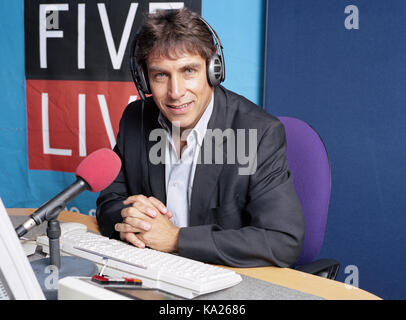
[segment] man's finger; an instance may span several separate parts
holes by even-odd
[[[142,228],[136,227],[126,223],[117,223],[115,226],[115,230],[119,232],[144,232],[149,230],[150,228],[150,225],[148,229],[146,231],[140,222],[140,226],[142,226]]]
[[[125,205],[131,204],[137,201],[142,201],[144,199],[149,199],[145,196],[140,194],[136,195],[133,195],[129,197],[125,200],[123,202],[124,206]]]
[[[141,205],[142,206],[132,207],[128,207],[121,210],[121,215],[123,218],[132,217],[133,217],[148,221],[150,218],[154,218],[155,217],[157,213],[154,213],[153,215],[148,211],[144,211],[147,209]]]
[[[125,205],[131,204],[133,206],[131,207],[136,207],[139,211],[153,218],[157,216],[159,213],[159,207],[157,207],[146,197],[142,195],[137,195],[129,197],[122,203]]]
[[[148,199],[149,201],[153,203],[155,207],[159,209],[162,212],[160,213],[166,214],[168,211],[167,207],[158,199],[152,196],[151,195]]]
[[[139,248],[145,248],[145,243],[138,238],[135,234],[130,232],[131,233],[120,233],[120,237],[121,239],[130,243]]]
[[[127,217],[123,219],[123,221],[124,223],[129,225],[137,229],[141,229],[143,231],[149,231],[151,228],[151,224],[148,222],[144,221],[141,219],[133,217]]]
[[[172,215],[167,208],[161,201],[156,198],[151,196],[147,198],[146,196],[142,195],[134,195],[129,197],[125,200],[123,202],[124,205],[128,205],[131,204],[132,206],[136,206],[140,207],[141,204],[145,206],[145,210],[150,209],[149,214],[147,211],[144,213],[151,215],[152,217],[152,211],[153,209],[156,214],[159,214],[158,213],[155,209],[159,211],[163,214],[168,214],[169,218],[173,216]]]
[[[161,201],[156,198],[151,196],[151,197],[148,198],[155,206],[156,207],[159,209],[162,214],[166,214],[170,219],[173,215]]]

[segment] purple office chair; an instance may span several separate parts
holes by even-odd
[[[314,260],[319,253],[323,243],[329,205],[331,186],[331,179],[329,158],[324,144],[321,138],[316,131],[303,121],[295,118],[287,117],[278,117],[283,124],[285,128],[287,143],[287,156],[289,168],[292,173],[294,186],[296,192],[303,209],[306,226],[304,242],[301,255],[294,268],[298,270],[317,275],[331,279],[335,279],[339,269],[339,264],[336,260],[328,259]]]

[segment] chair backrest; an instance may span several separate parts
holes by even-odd
[[[293,183],[304,213],[306,228],[305,238],[301,255],[296,265],[301,265],[313,261],[319,253],[323,243],[327,219],[331,188],[331,178],[329,158],[324,144],[317,132],[305,122],[296,118],[286,117],[278,117],[285,127],[287,143],[287,156],[289,168],[293,176]]]

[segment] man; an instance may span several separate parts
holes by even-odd
[[[187,9],[172,11],[163,11],[148,16],[138,37],[135,53],[137,64],[143,68],[152,97],[132,103],[124,110],[114,151],[122,158],[122,169],[115,181],[101,193],[97,201],[97,219],[102,235],[119,238],[141,248],[147,247],[166,252],[175,252],[182,256],[209,263],[242,267],[273,265],[285,267],[294,264],[300,255],[304,234],[304,220],[302,210],[294,190],[286,158],[286,143],[283,125],[274,117],[244,98],[220,86],[210,85],[208,76],[207,65],[217,49],[213,43],[213,35],[200,17]],[[248,149],[250,153],[250,161],[239,161]],[[157,137],[160,132],[165,132],[160,141]],[[157,146],[164,146],[159,152]],[[165,161],[156,161],[160,157]]]

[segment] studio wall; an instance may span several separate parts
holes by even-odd
[[[317,130],[326,145],[331,163],[332,191],[324,245],[319,257],[339,259],[341,266],[338,280],[352,284],[387,299],[404,299],[406,295],[406,259],[403,254],[406,242],[405,189],[406,172],[404,168],[406,129],[405,87],[406,83],[406,2],[401,0],[353,0],[349,1],[295,0],[288,1],[268,0],[265,108],[276,115],[294,117],[304,120]]]

